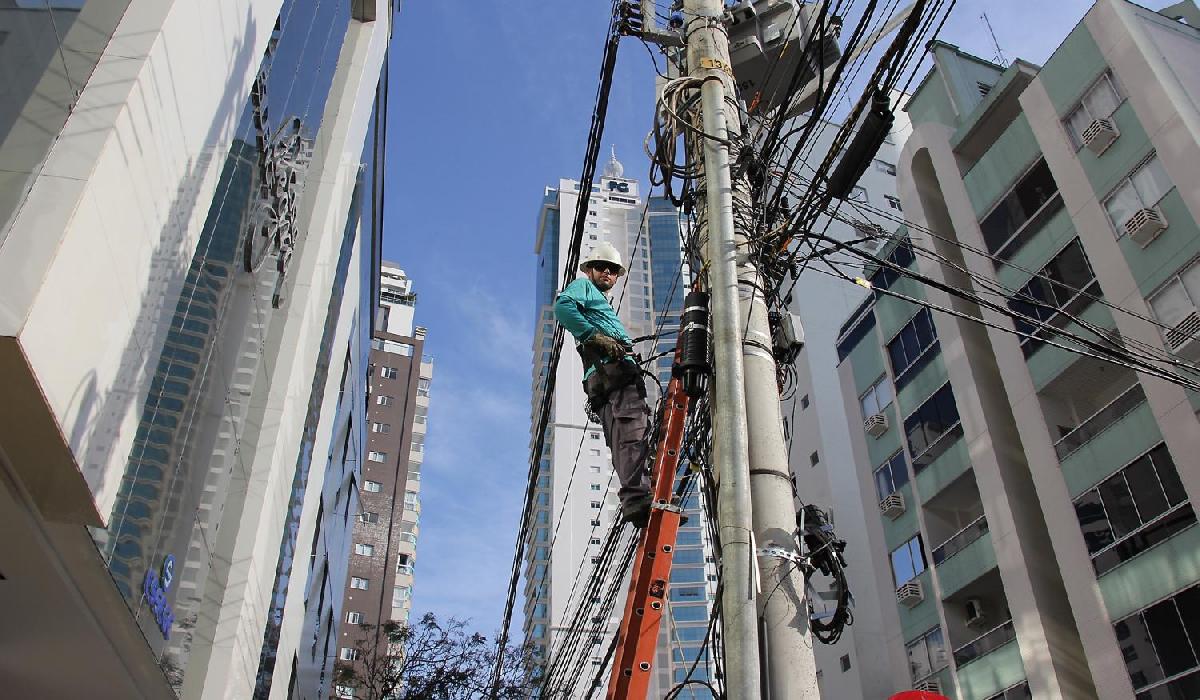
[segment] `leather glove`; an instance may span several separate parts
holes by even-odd
[[[626,350],[623,344],[617,340],[609,336],[602,333],[595,333],[587,342],[597,347],[605,354],[612,359],[620,359],[626,354]]]

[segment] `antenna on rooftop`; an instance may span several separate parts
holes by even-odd
[[[992,40],[995,53],[992,60],[1001,67],[1007,67],[1008,62],[1000,46],[987,14],[983,13],[981,16],[988,30]]]

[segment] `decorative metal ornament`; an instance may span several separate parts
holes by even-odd
[[[244,219],[243,268],[245,272],[256,273],[262,269],[267,259],[274,256],[278,273],[272,299],[272,308],[280,308],[284,302],[284,284],[299,233],[296,222],[298,201],[303,190],[306,172],[312,156],[312,139],[304,137],[301,119],[293,116],[272,132],[266,102],[266,70],[257,76],[251,91],[251,102],[258,156],[255,182],[251,185],[249,206]]]

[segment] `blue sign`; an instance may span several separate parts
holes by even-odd
[[[169,640],[169,633],[174,620],[173,611],[166,598],[166,594],[173,580],[173,575],[175,560],[174,555],[166,555],[158,573],[148,569],[145,573],[143,584],[143,597],[149,606],[154,615],[155,620],[164,638]]]

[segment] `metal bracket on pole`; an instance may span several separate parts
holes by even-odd
[[[807,566],[807,558],[796,552],[790,551],[775,545],[760,548],[757,552],[758,556],[763,557],[773,557],[787,560],[802,566]]]

